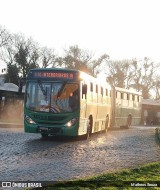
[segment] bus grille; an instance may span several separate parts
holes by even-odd
[[[45,121],[43,120],[48,121],[56,121],[54,122],[59,121],[57,122],[62,121],[67,118],[63,116],[51,116],[41,115],[35,114],[33,115],[34,119],[38,120],[42,120]]]

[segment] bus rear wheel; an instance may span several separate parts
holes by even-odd
[[[129,114],[127,120],[128,129],[131,125],[132,123],[132,114]]]
[[[109,125],[108,127],[109,124],[109,115],[107,113],[106,119],[105,128],[105,132],[109,131],[108,130]]]
[[[92,116],[90,116],[88,120],[87,129],[87,135],[86,133],[85,138],[86,140],[91,136],[92,132],[93,120]]]

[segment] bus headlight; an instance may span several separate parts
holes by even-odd
[[[29,116],[25,115],[24,116],[25,120],[30,124],[36,124]]]
[[[74,118],[72,119],[65,124],[66,127],[71,127],[76,123],[77,119],[78,118]]]

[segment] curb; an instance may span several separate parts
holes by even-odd
[[[160,127],[158,128],[156,128],[155,131],[156,136],[160,144]]]
[[[24,125],[21,123],[10,123],[4,122],[0,122],[0,128],[23,128]]]

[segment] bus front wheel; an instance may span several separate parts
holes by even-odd
[[[41,137],[45,139],[46,138],[48,137],[48,134],[41,133]]]

